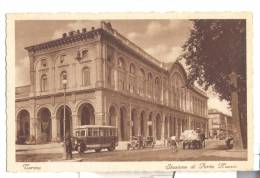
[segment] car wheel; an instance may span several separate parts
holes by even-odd
[[[97,148],[99,149],[95,149],[95,152],[99,153],[101,150],[101,148]]]
[[[110,145],[112,146],[108,147],[108,151],[114,151],[115,150],[115,146],[114,145]]]

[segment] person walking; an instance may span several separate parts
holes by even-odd
[[[66,159],[72,159],[72,144],[71,137],[69,133],[68,134],[67,132],[65,141],[66,151]]]

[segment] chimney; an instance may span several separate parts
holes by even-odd
[[[78,28],[77,33],[78,34],[80,34],[80,30]]]
[[[87,29],[86,28],[82,28],[82,33],[86,33],[87,31]]]
[[[62,37],[65,38],[67,37],[67,33],[63,33]]]
[[[91,30],[95,30],[95,27],[91,27]]]

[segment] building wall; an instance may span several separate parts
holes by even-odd
[[[102,125],[114,125],[118,127],[121,140],[129,140],[131,135],[152,135],[159,140],[163,140],[168,137],[174,135],[179,136],[181,132],[187,129],[191,129],[202,128],[207,134],[207,97],[194,89],[185,88],[186,73],[179,63],[173,63],[168,71],[163,66],[166,64],[152,62],[144,56],[135,53],[134,49],[129,49],[131,42],[128,46],[120,43],[114,42],[93,30],[94,37],[83,41],[66,44],[51,48],[44,48],[40,50],[29,51],[31,88],[28,97],[22,94],[16,95],[16,111],[17,135],[26,135],[25,129],[29,124],[30,136],[38,142],[58,141],[62,139],[63,135],[64,91],[66,91],[66,106],[65,112],[67,120],[66,129],[71,132],[74,128],[83,123]],[[67,79],[66,90],[64,88],[61,75],[65,70],[67,74]],[[83,69],[88,71],[88,81],[84,80]],[[82,58],[79,62],[75,58],[79,53]],[[86,55],[83,58],[83,50]],[[122,36],[120,39],[125,40]]]
[[[231,117],[216,110],[210,110],[208,115],[209,119],[209,123],[208,121],[209,127],[209,134],[211,137],[215,137],[217,138],[221,136],[221,134],[225,134],[226,135],[232,132],[232,119]]]

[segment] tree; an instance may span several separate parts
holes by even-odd
[[[193,27],[191,30],[190,36],[183,46],[183,53],[180,57],[180,59],[185,59],[188,70],[188,77],[187,84],[188,86],[193,85],[195,81],[206,90],[210,87],[212,87],[214,91],[220,94],[220,100],[226,99],[231,105],[231,93],[236,91],[238,100],[238,107],[239,115],[237,127],[241,127],[241,132],[242,136],[243,144],[245,147],[247,144],[247,119],[246,100],[247,96],[246,87],[246,20],[233,20],[193,20]],[[237,83],[237,87],[230,81],[230,75],[233,71],[239,77],[235,78]],[[235,128],[239,130],[240,128]]]

